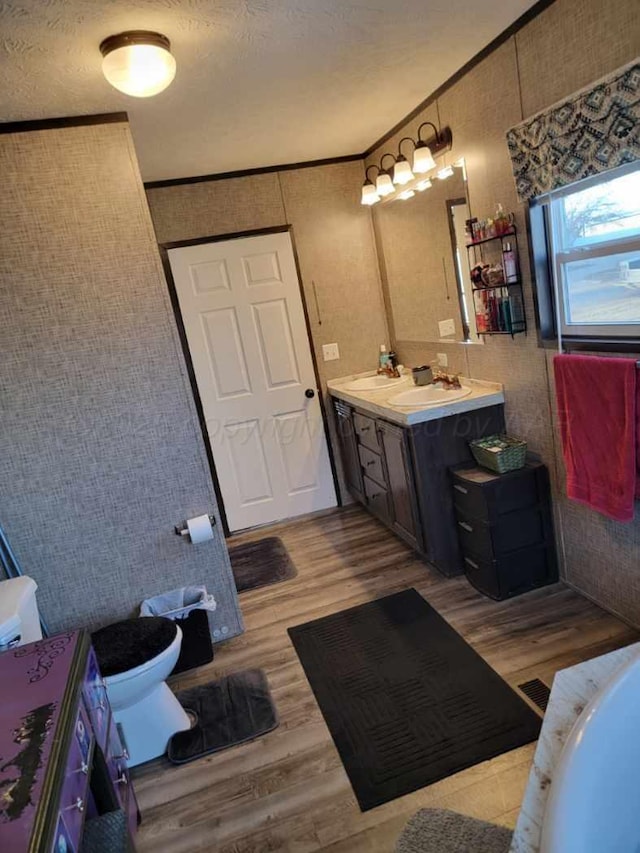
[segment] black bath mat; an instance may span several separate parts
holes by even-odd
[[[287,550],[281,540],[277,537],[268,537],[257,541],[229,548],[229,554],[237,591],[241,592],[280,582],[295,577],[297,572]]]
[[[541,722],[537,715],[413,588],[288,630],[363,811],[430,784],[473,765],[537,739]]]
[[[240,672],[211,683],[179,692],[176,696],[184,708],[195,716],[197,722],[190,730],[176,733],[169,741],[167,756],[172,763],[181,764],[256,738],[276,728],[278,724],[277,713],[271,697],[265,673],[260,668]]]

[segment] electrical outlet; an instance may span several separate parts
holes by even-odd
[[[439,366],[443,367],[447,367],[448,365],[448,357],[446,353],[437,353],[437,361]]]
[[[455,334],[455,324],[453,319],[449,319],[447,320],[439,321],[439,329],[440,337],[446,337]]]
[[[338,360],[340,357],[338,343],[330,343],[322,346],[323,358],[324,361]]]

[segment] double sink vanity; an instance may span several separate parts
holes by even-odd
[[[410,376],[394,380],[384,376],[360,375],[327,382],[331,396],[346,483],[351,495],[446,576],[462,574],[463,565],[458,536],[449,468],[472,461],[468,443],[473,439],[505,431],[503,390],[500,384],[463,378],[459,389],[442,389],[434,385],[415,387]]]

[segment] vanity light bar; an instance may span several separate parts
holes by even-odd
[[[432,186],[432,177],[443,179],[454,173],[452,166],[446,166],[430,178],[426,173],[436,171],[437,165],[434,158],[450,150],[452,146],[452,130],[448,127],[439,130],[430,122],[423,122],[418,128],[416,141],[411,137],[403,137],[399,142],[397,155],[386,152],[382,157],[379,165],[372,164],[366,170],[366,179],[362,188],[361,203],[365,205],[373,205],[381,201],[385,202],[399,200],[405,200],[414,196],[416,192],[423,192]],[[402,152],[402,144],[409,141],[413,146],[412,163]],[[428,139],[422,139],[421,133],[424,127],[433,127],[434,135]],[[378,170],[374,182],[368,174],[371,168]],[[384,166],[384,159],[391,156],[392,165]]]

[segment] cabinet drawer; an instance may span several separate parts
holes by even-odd
[[[557,569],[553,546],[540,545],[536,547],[520,549],[496,560],[491,560],[475,554],[465,554],[463,558],[465,573],[470,583],[482,593],[496,600],[502,600],[557,580]]]
[[[530,507],[548,501],[548,483],[546,470],[543,465],[529,464],[525,468],[502,475],[496,474],[475,466],[468,466],[452,471],[454,501],[457,509],[464,515],[469,515],[488,522],[496,521],[500,516]]]
[[[366,476],[374,480],[381,485],[386,487],[387,485],[382,459],[380,455],[360,444],[358,450],[359,456],[363,471]]]
[[[77,843],[81,837],[84,819],[88,803],[89,775],[93,742],[89,719],[81,705],[74,726],[74,733],[67,757],[67,766],[60,796],[60,812],[63,817],[66,828],[70,837]]]
[[[386,489],[364,475],[363,480],[367,506],[373,512],[386,521],[388,521],[389,516],[388,497]]]
[[[108,750],[106,756],[108,771],[117,797],[123,810],[128,812],[129,802],[130,778],[127,762],[128,754],[120,736],[115,720],[112,718],[109,729]]]
[[[375,420],[359,413],[355,412],[353,416],[355,431],[361,444],[376,452],[380,453],[380,448],[377,435]]]
[[[525,510],[521,512],[512,513],[501,521],[491,525],[472,517],[463,515],[456,509],[456,516],[459,540],[463,553],[473,553],[491,559],[511,551],[544,542],[546,533],[545,514],[538,510]]]

